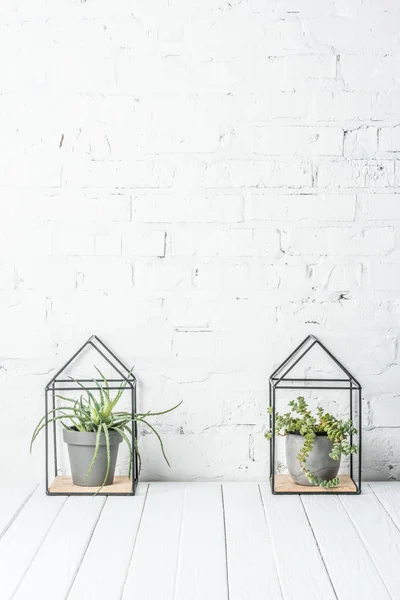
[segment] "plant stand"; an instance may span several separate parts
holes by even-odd
[[[272,494],[361,494],[361,415],[362,389],[360,384],[330,351],[314,336],[310,334],[272,374],[269,381],[269,406],[273,408],[270,417],[270,429],[273,433],[270,442],[270,479]],[[305,486],[295,484],[290,475],[280,473],[277,468],[277,455],[275,425],[276,406],[280,390],[292,390],[297,393],[301,390],[332,390],[346,394],[348,418],[352,420],[356,426],[358,431],[357,436],[351,436],[350,442],[358,444],[358,455],[350,454],[348,474],[340,474],[340,485],[329,489],[316,486]],[[328,360],[339,372],[339,377],[294,377],[294,370],[309,353],[314,348],[319,348]]]
[[[87,496],[96,494],[98,487],[79,486],[72,484],[72,477],[61,475],[59,469],[58,442],[57,427],[55,422],[51,425],[48,421],[48,411],[55,408],[57,395],[61,395],[70,391],[79,392],[83,390],[78,383],[84,384],[86,389],[96,392],[98,389],[95,382],[101,383],[101,379],[80,379],[72,380],[66,376],[65,371],[87,348],[93,348],[113,369],[115,376],[108,379],[110,390],[118,390],[123,383],[126,387],[126,391],[130,396],[130,411],[133,419],[136,413],[136,379],[128,368],[95,334],[89,338],[85,343],[63,366],[46,386],[45,391],[45,462],[46,494],[57,496]],[[112,485],[104,486],[97,496],[125,496],[134,495],[138,481],[138,458],[135,450],[137,441],[137,423],[132,420],[132,477],[122,476],[116,476]],[[53,464],[54,474],[54,480],[50,483],[51,462]]]

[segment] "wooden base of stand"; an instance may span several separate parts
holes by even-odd
[[[98,488],[99,487],[77,486],[72,483],[72,477],[64,476],[58,476],[49,487],[49,494],[63,494],[67,495],[72,494],[95,494]],[[132,493],[132,480],[125,476],[116,476],[112,485],[104,486],[99,494],[128,494]]]
[[[327,489],[317,486],[304,486],[294,483],[290,475],[284,474],[282,475],[275,475],[274,490],[277,493],[317,493],[326,492],[334,494],[337,493],[353,493],[357,492],[357,488],[349,475],[339,475],[340,483],[337,487]]]

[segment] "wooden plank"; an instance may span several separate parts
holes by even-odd
[[[64,600],[67,596],[68,592],[78,570],[106,499],[97,497],[70,497],[66,501],[44,542],[40,548],[24,578],[14,595],[13,600],[25,600],[29,598],[37,598],[41,600]]]
[[[203,600],[207,598],[214,598],[220,600],[228,600],[225,534],[221,485],[213,483],[188,483],[185,487],[185,494],[178,567],[175,590],[175,600]]]
[[[309,495],[300,497],[305,508],[338,597],[342,600],[353,600],[358,597],[367,600],[388,600],[390,596],[381,578],[350,519],[340,501],[338,496],[313,496]]]
[[[123,594],[123,600],[131,600],[136,597],[142,600],[172,600],[174,596],[175,581],[178,558],[184,494],[184,483],[150,483],[146,503],[132,556]]]
[[[273,548],[261,497],[259,486],[251,483],[247,484],[229,483],[223,485],[223,495],[226,531],[229,595],[230,600],[272,600],[282,598]]]
[[[340,482],[339,485],[329,489],[323,488],[319,486],[305,486],[296,484],[288,474],[276,474],[274,480],[275,478],[274,488],[276,492],[305,493],[330,493],[334,494],[341,493],[353,493],[358,490],[349,475],[339,475]]]
[[[58,476],[49,487],[49,493],[77,494],[88,493],[95,494],[99,488],[97,487],[81,486],[77,486],[72,483],[72,477],[64,476]],[[112,485],[104,486],[101,491],[102,494],[127,494],[132,492],[132,480],[125,476],[115,476],[114,481]]]
[[[17,518],[10,527],[0,541],[0,577],[1,599],[6,600],[11,598],[24,576],[58,514],[67,498],[59,498],[49,499],[45,494],[44,488],[40,487],[33,494],[23,508]]]
[[[399,596],[400,584],[400,531],[395,527],[393,522],[368,485],[365,485],[364,492],[360,497],[341,496],[340,500],[355,526],[362,541],[373,561],[384,582],[386,587],[393,598]]]
[[[335,600],[336,596],[330,579],[299,496],[276,496],[271,494],[270,485],[266,483],[260,485],[264,506],[273,546],[280,580],[284,598],[290,599],[297,598],[306,598],[310,600]]]
[[[394,482],[374,482],[369,483],[370,488],[390,516],[395,525],[400,529],[400,482]]]
[[[4,486],[2,483],[2,492],[0,496],[0,538],[3,536],[12,523],[36,489],[39,486],[30,482],[26,483],[4,482]]]
[[[148,484],[139,484],[135,497],[112,497],[108,498],[99,521],[68,597],[68,600],[98,600],[103,597],[109,600],[120,600],[144,507]],[[107,573],[113,576],[98,576]]]

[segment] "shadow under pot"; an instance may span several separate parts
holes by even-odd
[[[63,429],[63,440],[67,443],[73,484],[78,486],[99,487],[102,485],[107,471],[107,451],[105,434],[101,432],[98,454],[89,476],[87,476],[94,454],[96,441],[96,432],[80,432],[76,430],[68,429]],[[109,431],[110,453],[110,468],[105,485],[110,485],[113,483],[118,452],[119,445],[122,441],[122,437],[117,431]]]
[[[325,480],[330,480],[336,477],[339,471],[340,464],[340,460],[335,460],[329,456],[333,449],[333,443],[327,436],[326,432],[317,432],[314,442],[313,448],[306,462],[306,468],[316,477]],[[295,483],[299,485],[308,486],[314,485],[309,482],[298,461],[297,456],[304,444],[304,436],[299,433],[289,433],[286,437],[286,460],[289,473]]]

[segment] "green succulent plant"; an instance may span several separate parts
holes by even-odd
[[[339,420],[319,407],[315,410],[317,415],[313,415],[303,396],[288,402],[289,411],[283,414],[275,413],[275,434],[281,436],[285,436],[291,433],[300,433],[304,438],[304,443],[296,457],[303,472],[311,484],[325,488],[331,488],[337,486],[340,482],[338,477],[328,480],[321,479],[313,475],[306,467],[306,462],[313,448],[317,433],[326,433],[327,437],[333,442],[333,447],[329,457],[339,461],[342,455],[347,456],[358,452],[358,447],[350,443],[351,436],[359,433],[351,420]],[[264,436],[270,440],[274,433],[269,430]],[[269,406],[268,412],[272,415],[273,409]]]
[[[82,432],[96,432],[96,438],[95,447],[92,460],[85,478],[85,481],[90,474],[98,456],[100,445],[101,434],[104,433],[106,445],[107,461],[107,471],[102,484],[96,493],[100,491],[106,482],[110,468],[110,450],[109,431],[115,431],[119,433],[128,447],[130,459],[129,464],[129,478],[131,476],[133,457],[133,450],[131,441],[133,422],[140,422],[145,424],[157,437],[165,461],[170,465],[166,455],[161,437],[155,427],[148,422],[147,418],[166,414],[178,408],[182,402],[164,411],[158,412],[136,413],[133,418],[131,412],[114,410],[120,400],[127,385],[126,380],[122,383],[113,398],[108,381],[97,367],[95,367],[100,376],[100,380],[92,379],[98,389],[97,397],[90,389],[74,378],[70,377],[71,380],[81,387],[85,394],[81,394],[79,399],[69,398],[59,395],[55,396],[62,401],[64,405],[55,408],[47,412],[47,423],[59,421],[67,429]],[[46,416],[43,416],[36,427],[31,438],[30,451],[37,436],[46,425]],[[140,473],[142,463],[135,435],[134,437],[134,449],[138,457]]]

